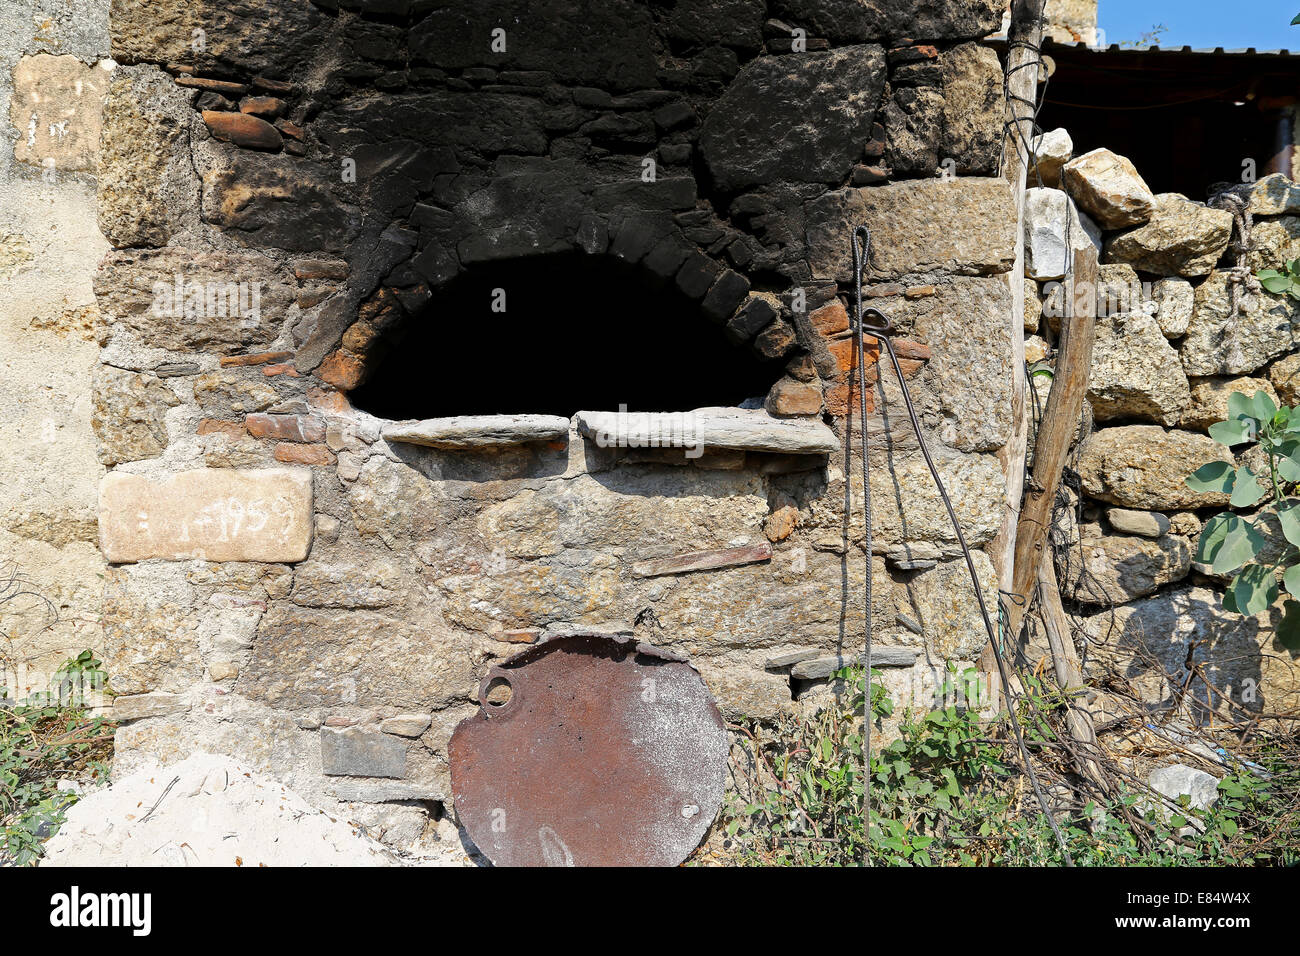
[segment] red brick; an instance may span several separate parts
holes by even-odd
[[[279,96],[285,96],[293,93],[294,87],[293,82],[272,79],[260,75],[252,77],[252,86],[259,91]]]
[[[269,352],[227,356],[220,357],[219,363],[221,367],[244,366],[250,366],[283,361],[292,357],[294,353],[287,351],[273,351]]]
[[[321,442],[325,435],[325,427],[322,420],[313,416],[297,415],[277,415],[256,413],[245,416],[245,427],[250,434],[257,438],[296,442]]]
[[[814,328],[821,334],[829,337],[849,329],[850,325],[848,313],[841,302],[836,300],[808,314],[809,319]]]
[[[205,90],[236,98],[244,94],[247,90],[247,86],[241,83],[214,79],[197,77],[190,75],[182,75],[175,78],[177,85]]]
[[[506,643],[523,644],[535,643],[541,635],[541,630],[536,628],[506,630],[493,635],[498,640]]]
[[[275,123],[276,128],[285,136],[300,142],[305,140],[306,132],[303,127],[282,118]]]
[[[828,343],[828,349],[836,359],[841,372],[845,373],[857,367],[856,338],[851,337]],[[864,343],[866,364],[871,365],[878,361],[880,350],[879,342],[869,339]]]
[[[202,114],[203,119],[209,130],[215,138],[243,147],[274,151],[280,150],[284,145],[280,132],[269,123],[250,114],[205,110]]]
[[[278,117],[283,113],[287,105],[284,100],[270,96],[247,96],[239,104],[240,112],[267,119]]]
[[[209,418],[205,418],[200,421],[196,431],[197,435],[218,434],[223,434],[236,439],[242,437],[245,431],[244,425],[236,421],[229,421]]]
[[[320,380],[342,391],[348,391],[355,388],[360,384],[364,370],[363,362],[359,357],[344,349],[339,349],[327,356],[314,373]]]
[[[334,454],[323,444],[299,444],[279,443],[274,450],[274,456],[277,461],[286,463],[321,466],[333,465],[336,461]]]
[[[299,374],[295,366],[291,363],[277,363],[279,364],[268,365],[263,367],[263,374],[267,377],[272,377],[284,374],[293,377],[299,377]]]
[[[861,388],[856,381],[851,389],[847,383],[837,384],[827,388],[825,395],[826,410],[835,417],[843,417],[849,414],[850,409],[856,414],[859,407],[859,395]],[[866,407],[868,414],[875,411],[875,376],[874,371],[869,375],[870,381],[866,383]]]

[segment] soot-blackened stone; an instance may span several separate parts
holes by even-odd
[[[747,65],[716,103],[702,126],[700,143],[709,173],[718,187],[729,192],[777,181],[835,184],[844,181],[870,136],[887,77],[883,48],[871,45],[779,58],[758,58]]]
[[[649,254],[668,233],[671,227],[671,220],[664,215],[638,214],[630,215],[624,218],[611,242],[609,252],[613,255],[630,263],[639,262]]]
[[[460,262],[453,252],[439,243],[430,243],[412,262],[413,267],[431,286],[435,287],[445,284],[457,275],[461,270]]]
[[[726,320],[744,300],[749,290],[749,281],[743,276],[733,270],[725,270],[712,285],[701,303],[701,310],[709,320],[720,322]]]
[[[754,51],[761,45],[762,27],[765,15],[765,3],[761,0],[678,0],[668,22],[668,34],[670,38],[695,44],[704,44],[722,42],[740,49]]]
[[[515,0],[469,0],[465,2],[440,4],[409,32],[408,45],[414,62],[450,70],[487,65],[498,69],[550,71],[559,81],[616,90],[644,89],[656,85],[656,64],[653,45],[647,40],[654,32],[648,5],[636,0],[604,0],[598,4],[582,0],[534,0],[524,5]],[[492,50],[493,29],[504,29],[505,51]]]
[[[770,302],[762,298],[753,297],[727,322],[726,329],[728,335],[733,341],[742,342],[750,339],[777,318],[777,311]]]
[[[694,299],[702,299],[724,267],[700,252],[690,254],[676,275],[676,283],[682,292]]]
[[[664,280],[671,279],[676,273],[692,250],[678,235],[670,235],[659,242],[643,260],[643,266],[652,274]]]
[[[810,28],[812,33],[840,42],[917,37],[929,40],[984,37],[998,30],[1006,5],[1005,0],[774,0],[769,6],[773,15]]]
[[[678,101],[663,106],[656,110],[653,115],[654,122],[663,132],[669,132],[690,127],[695,123],[697,118],[694,109],[686,101]]]

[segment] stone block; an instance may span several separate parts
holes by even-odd
[[[335,729],[323,728],[320,732],[321,755],[323,770],[326,775],[363,777],[404,778],[406,771],[406,744],[386,734],[365,731],[358,728]]]
[[[95,172],[98,160],[103,98],[109,84],[110,71],[101,65],[87,66],[74,56],[41,53],[21,58],[13,68],[13,88],[9,105],[10,121],[20,134],[14,146],[14,158],[20,162],[64,172]]]
[[[727,193],[776,181],[843,183],[870,137],[887,74],[883,48],[864,45],[793,57],[760,57],[748,63],[713,106],[702,126],[700,140],[704,161],[715,184]]]
[[[1229,451],[1207,436],[1179,430],[1167,430],[1153,425],[1125,425],[1097,430],[1084,443],[1078,467],[1083,489],[1092,498],[1130,509],[1159,511],[1192,508],[1226,506],[1229,495],[1220,493],[1192,491],[1183,480],[1202,465],[1215,461],[1234,461]]]
[[[1106,262],[1126,263],[1143,272],[1164,276],[1198,277],[1209,274],[1227,249],[1233,230],[1233,215],[1226,210],[1209,208],[1178,194],[1166,193],[1155,197],[1155,206],[1150,222],[1112,237],[1106,244]]]
[[[101,480],[99,494],[99,545],[110,563],[128,563],[151,559],[180,560],[294,562],[305,559],[313,538],[311,473],[300,469],[266,469],[262,470],[200,469],[156,478],[119,472],[110,473]]]
[[[175,714],[189,711],[191,707],[189,696],[185,694],[157,692],[132,695],[115,696],[111,710],[111,719],[119,721],[129,721]]]
[[[117,67],[103,105],[103,130],[99,145],[97,210],[100,229],[113,246],[162,246],[177,232],[198,222],[199,181],[186,138],[195,119],[189,103],[190,94],[176,86],[170,77],[155,66]]]
[[[806,207],[808,255],[814,278],[849,282],[853,271],[849,237],[852,227],[864,223],[872,229],[872,254],[866,273],[871,281],[895,279],[908,274],[940,271],[964,274],[1001,274],[1010,270],[1015,260],[1015,208],[1010,185],[1001,178],[970,177],[966,178],[920,180],[875,187],[841,189],[809,202]]]
[[[177,352],[210,351],[220,353],[237,352],[267,344],[277,335],[282,320],[297,296],[296,283],[263,254],[169,246],[161,249],[133,249],[110,252],[93,278],[97,303],[111,332],[129,332],[145,346]]]
[[[1130,160],[1105,149],[1096,149],[1067,163],[1062,170],[1062,181],[1066,189],[1084,211],[1093,217],[1103,229],[1113,230],[1143,224],[1151,218],[1156,208],[1155,197]]]

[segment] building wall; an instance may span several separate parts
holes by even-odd
[[[383,439],[384,424],[347,400],[413,321],[483,321],[483,355],[430,355],[428,374],[491,389],[493,349],[509,348],[509,318],[438,316],[438,292],[466,270],[553,251],[621,260],[696,299],[701,321],[725,324],[739,360],[774,362],[767,407],[775,417],[828,423],[843,442],[851,406],[848,230],[865,221],[875,232],[867,295],[897,321],[904,364],[934,454],[974,548],[988,544],[1001,522],[1003,485],[997,454],[1010,432],[1010,272],[1014,259],[1013,194],[999,173],[1002,68],[977,40],[998,27],[998,2],[859,3],[851,17],[817,0],[528,4],[334,3],[280,0],[269,19],[261,3],[115,2],[97,179],[97,223],[110,247],[94,277],[98,362],[49,361],[78,382],[83,451],[56,479],[86,476],[56,494],[59,507],[89,518],[98,486],[101,560],[83,534],[81,582],[102,592],[102,651],[116,697],[118,772],[210,749],[270,771],[317,802],[360,801],[409,837],[425,802],[449,795],[446,744],[457,721],[474,712],[479,676],[523,642],[573,625],[622,632],[687,653],[729,717],[773,718],[830,700],[829,680],[799,680],[767,661],[795,651],[854,654],[860,647],[865,563],[857,452],[818,456],[602,449],[572,428],[568,440],[491,452],[439,451]],[[918,664],[885,672],[898,694],[925,702],[949,663],[973,660],[986,640],[965,566],[888,377],[870,399],[876,643],[914,649]],[[767,544],[770,560],[687,575],[640,578],[634,563],[695,551]],[[243,316],[217,309],[226,282],[245,293]],[[976,554],[991,605],[995,594],[990,563]],[[94,351],[92,343],[50,330],[51,340]],[[77,260],[87,267],[105,252],[99,238]],[[399,769],[392,777],[371,776],[380,757]],[[430,723],[414,738],[389,730]]]
[[[0,381],[0,444],[5,449],[0,494],[0,576],[21,575],[21,585],[6,590],[30,592],[0,604],[1,684],[15,694],[42,683],[70,655],[100,647],[99,611],[105,565],[96,543],[96,488],[101,472],[91,427],[91,377],[98,364],[97,316],[91,278],[108,245],[97,227],[95,182],[102,94],[110,74],[107,2],[43,3],[15,0],[0,9]]]

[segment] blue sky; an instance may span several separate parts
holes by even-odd
[[[1137,39],[1158,23],[1168,28],[1159,41],[1162,47],[1175,46],[1276,49],[1285,48],[1300,52],[1300,26],[1290,27],[1290,22],[1300,11],[1300,0],[1238,0],[1234,3],[1225,3],[1220,0],[1100,0],[1099,25],[1105,32],[1105,40],[1108,44]]]

